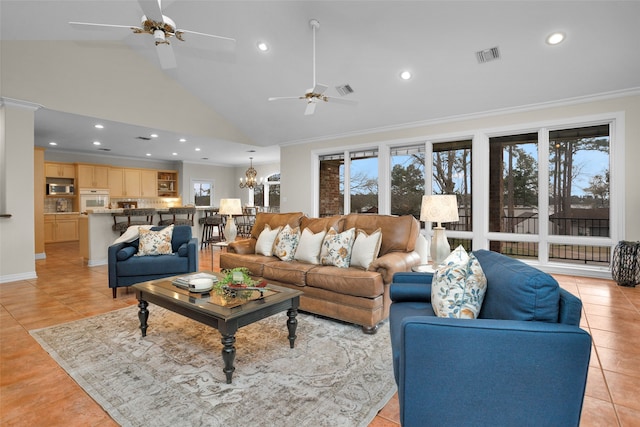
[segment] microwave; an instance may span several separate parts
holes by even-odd
[[[74,195],[74,185],[62,184],[53,184],[49,183],[51,184],[47,184],[47,195]]]

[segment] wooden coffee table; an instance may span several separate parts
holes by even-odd
[[[303,292],[269,284],[261,296],[259,291],[243,291],[245,296],[252,294],[247,298],[219,295],[213,290],[208,294],[196,294],[177,287],[172,284],[173,277],[161,279],[135,284],[131,286],[135,293],[138,300],[140,327],[143,337],[147,334],[149,314],[148,304],[152,303],[217,329],[222,336],[221,341],[223,345],[222,356],[227,385],[231,383],[234,370],[235,348],[235,334],[239,328],[286,310],[288,318],[286,323],[290,348],[294,348],[297,324],[297,310],[299,306],[299,298]],[[221,278],[221,274],[208,272]]]

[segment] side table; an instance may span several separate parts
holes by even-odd
[[[221,242],[216,242],[212,244],[213,246],[218,247],[219,247],[221,251],[225,251],[229,244],[229,242],[225,241],[219,241]],[[211,253],[211,267],[213,270],[214,258],[214,252],[212,248]]]
[[[433,268],[432,264],[419,264],[421,265],[416,265],[411,268],[412,272],[432,273],[435,273],[435,269]]]

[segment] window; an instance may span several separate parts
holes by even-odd
[[[378,150],[361,150],[347,153],[349,160],[348,164],[344,163],[345,153],[339,153],[320,156],[319,183],[319,216],[341,215],[345,212],[360,213],[378,213]]]
[[[409,214],[419,219],[422,196],[425,194],[424,188],[425,184],[425,144],[400,147],[395,147],[391,149],[391,215],[405,215]]]
[[[609,184],[624,181],[624,132],[618,128],[624,115],[615,114],[549,123],[548,127],[542,124],[514,126],[489,131],[477,130],[470,139],[468,131],[455,135],[445,135],[441,140],[427,135],[413,141],[380,142],[377,149],[365,150],[359,147],[335,153],[319,153],[318,214],[322,216],[365,211],[418,216],[422,194],[457,194],[460,221],[444,225],[452,248],[461,243],[467,250],[488,249],[519,258],[571,274],[577,265],[585,272],[596,277],[606,277],[609,268],[612,250],[623,233],[624,206],[623,187]]]
[[[213,194],[213,182],[211,181],[192,180],[192,189],[191,202],[195,204],[195,206],[212,206]]]

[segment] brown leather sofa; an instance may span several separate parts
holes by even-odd
[[[264,279],[270,283],[304,291],[300,301],[300,310],[360,325],[365,333],[375,333],[380,322],[388,317],[390,304],[389,286],[396,272],[410,271],[411,267],[420,264],[420,257],[414,250],[419,231],[419,222],[412,216],[398,216],[358,214],[320,218],[305,217],[302,212],[280,214],[258,213],[250,238],[229,243],[227,252],[220,254],[220,269],[247,267],[254,277]],[[273,229],[288,224],[292,227],[299,226],[301,232],[306,228],[315,233],[332,227],[339,232],[352,228],[361,229],[370,234],[380,228],[383,233],[379,254],[367,270],[355,267],[343,268],[327,265],[319,265],[297,261],[282,261],[274,256],[269,257],[255,253],[256,241],[267,223]]]

